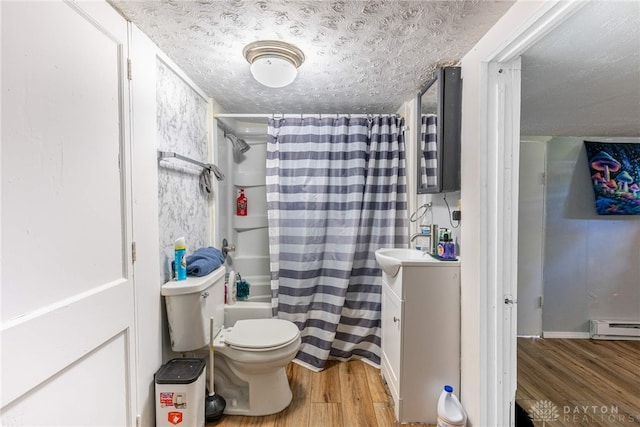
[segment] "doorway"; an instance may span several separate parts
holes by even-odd
[[[463,78],[479,77],[479,93],[469,90],[464,93],[472,97],[479,96],[480,102],[479,126],[470,119],[463,126],[463,138],[473,130],[481,131],[478,147],[463,151],[463,165],[474,154],[480,155],[479,206],[478,221],[467,226],[464,233],[478,233],[481,243],[479,253],[478,268],[472,263],[462,269],[463,305],[469,301],[465,301],[465,291],[473,295],[474,290],[468,287],[469,273],[476,272],[481,300],[479,308],[480,332],[482,340],[478,346],[481,367],[486,367],[486,371],[479,379],[480,389],[487,398],[470,402],[482,407],[479,419],[472,422],[482,425],[513,425],[517,375],[516,368],[517,346],[517,289],[518,261],[516,255],[518,240],[518,197],[521,126],[521,58],[524,53],[584,5],[577,2],[527,3],[515,9],[510,21],[524,18],[518,28],[507,27],[506,20],[486,37],[487,43],[495,42],[495,50],[485,50],[465,60],[462,65],[479,65],[479,71],[469,70]],[[464,188],[475,188],[470,182],[475,178],[471,172],[465,173],[463,167],[463,199],[470,198],[473,206],[474,197]],[[463,354],[473,348],[473,343],[466,343],[463,335]],[[463,317],[463,325],[470,319]],[[463,364],[463,382],[466,368]],[[468,387],[463,385],[463,395]]]

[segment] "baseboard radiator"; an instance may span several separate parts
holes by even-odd
[[[590,335],[591,339],[618,340],[640,340],[640,321],[608,320],[590,320]]]

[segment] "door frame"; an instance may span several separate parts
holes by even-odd
[[[531,47],[583,6],[586,2],[574,1],[545,2],[531,18],[516,32],[505,38],[503,43],[480,62],[480,99],[479,105],[481,129],[480,140],[480,152],[484,154],[480,161],[480,226],[480,272],[479,283],[481,299],[480,304],[480,339],[481,361],[480,386],[482,408],[478,425],[513,426],[515,422],[514,411],[517,380],[516,349],[517,253],[520,117],[520,57]],[[505,303],[511,299],[515,303]]]

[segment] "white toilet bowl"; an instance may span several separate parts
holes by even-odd
[[[216,394],[220,394],[227,402],[224,413],[260,416],[276,413],[286,408],[292,400],[292,394],[284,368],[295,356],[301,344],[300,333],[296,325],[289,321],[271,318],[239,320],[230,328],[222,328],[224,317],[224,282],[225,268],[223,266],[205,277],[188,277],[183,281],[171,281],[163,285],[161,293],[165,298],[172,351],[177,352],[203,352],[202,357],[208,358],[210,318],[214,318],[214,345],[215,357],[214,370]]]
[[[279,412],[287,407],[293,398],[286,374],[285,366],[295,357],[301,343],[300,332],[293,322],[279,319],[248,319],[238,321],[233,327],[222,329],[214,339],[215,357],[215,376],[216,390],[227,402],[225,414],[256,416],[268,415]]]

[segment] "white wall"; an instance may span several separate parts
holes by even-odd
[[[171,352],[164,302],[160,294],[160,287],[168,278],[173,252],[173,241],[178,235],[186,237],[189,252],[212,243],[211,211],[212,201],[200,192],[198,181],[200,167],[174,159],[158,161],[157,150],[172,151],[205,163],[211,162],[209,151],[211,147],[209,101],[200,89],[154,44],[136,27],[132,25],[132,108],[134,163],[134,217],[138,258],[136,263],[138,343],[139,369],[138,406],[143,425],[153,425],[155,414],[154,374],[167,359],[181,356]]]
[[[133,217],[137,255],[135,266],[136,290],[136,310],[138,369],[137,410],[142,426],[153,426],[155,421],[154,375],[162,363],[162,343],[163,339],[162,314],[164,310],[159,292],[159,226],[158,181],[156,99],[156,75],[157,47],[135,27],[131,27],[132,84],[133,158]]]
[[[460,192],[450,192],[448,193],[424,194],[417,195],[417,207],[411,207],[409,213],[410,215],[419,207],[426,203],[431,203],[431,208],[422,218],[410,224],[411,234],[416,233],[420,231],[420,225],[437,224],[439,229],[446,228],[450,230],[452,238],[456,245],[456,253],[459,257],[464,255],[464,248],[461,242],[460,237],[461,221],[456,221],[452,219],[452,211],[457,210],[459,205],[461,210]],[[427,242],[418,238],[409,244],[412,248],[417,244]],[[420,209],[419,214],[425,210]]]
[[[640,216],[600,216],[595,213],[594,196],[583,138],[555,137],[547,145],[546,229],[545,234],[543,328],[545,336],[589,332],[589,319],[640,320]]]
[[[541,298],[543,294],[543,265],[545,201],[544,197],[545,185],[545,159],[546,143],[550,138],[522,137],[520,148],[519,195],[518,218],[518,282],[517,287],[518,299],[517,322],[517,332],[519,336],[542,336],[542,315]]]

